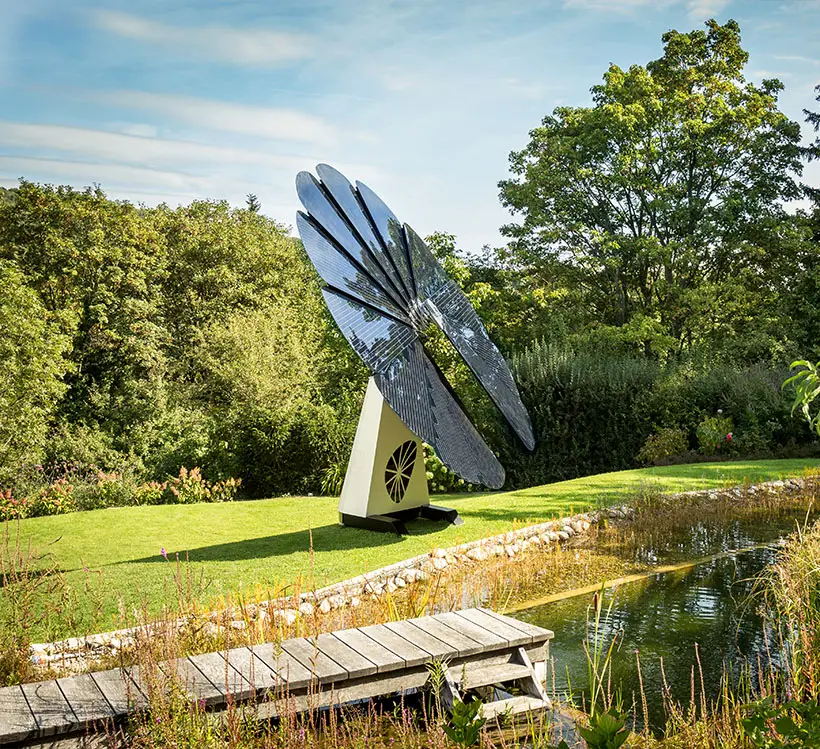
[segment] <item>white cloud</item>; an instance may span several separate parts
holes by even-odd
[[[194,27],[173,26],[126,13],[107,10],[97,10],[92,18],[98,27],[120,36],[178,50],[201,58],[220,61],[242,66],[265,67],[312,56],[314,51],[310,37],[304,34],[262,29],[241,29],[217,25]]]
[[[154,168],[163,168],[170,164],[195,164],[201,166],[216,163],[255,165],[264,168],[278,168],[288,170],[293,173],[300,168],[304,168],[306,158],[256,151],[223,147],[185,141],[129,135],[89,129],[52,125],[6,122],[0,122],[0,143],[7,148],[32,149],[41,154],[57,151],[71,153],[73,157],[80,156],[119,163],[137,164]]]
[[[76,184],[102,183],[112,186],[126,186],[136,189],[147,189],[151,191],[171,191],[175,194],[195,196],[208,192],[212,187],[210,179],[167,170],[158,170],[118,164],[104,164],[21,156],[9,156],[1,155],[0,160],[0,174],[7,183],[16,177],[37,175],[45,179],[67,180]]]
[[[258,137],[324,144],[334,142],[337,138],[333,127],[321,118],[297,110],[247,105],[193,97],[124,90],[93,95],[94,99],[117,107],[152,111],[175,120],[209,129]]]
[[[775,59],[786,61],[802,62],[805,63],[820,66],[820,59],[817,59],[804,56],[796,55],[774,55]]]
[[[564,7],[623,13],[631,13],[647,6],[655,8],[660,8],[676,4],[680,4],[682,0],[564,0]],[[697,20],[704,20],[717,16],[732,0],[684,0],[690,17]]]
[[[718,16],[727,5],[729,4],[730,0],[688,0],[687,5],[690,17],[694,19],[703,21]]]

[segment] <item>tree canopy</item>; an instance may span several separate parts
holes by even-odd
[[[739,334],[750,309],[774,303],[771,285],[798,253],[803,230],[789,221],[782,204],[801,194],[796,177],[801,173],[800,128],[778,109],[777,96],[784,86],[774,78],[757,85],[745,81],[743,70],[749,55],[741,48],[740,29],[734,20],[723,25],[711,20],[704,31],[664,33],[664,53],[659,59],[624,70],[613,63],[605,74],[603,83],[592,88],[592,107],[559,107],[530,133],[529,145],[509,157],[513,178],[500,182],[501,200],[521,221],[502,228],[511,241],[509,259],[552,277],[552,283],[578,292],[580,304],[597,323],[616,328],[620,337],[655,355],[679,355],[701,342]]]

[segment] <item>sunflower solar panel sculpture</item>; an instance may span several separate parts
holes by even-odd
[[[424,332],[433,323],[445,333],[528,450],[535,444],[532,426],[506,361],[491,340],[469,300],[445,272],[423,240],[406,224],[402,224],[372,189],[357,181],[354,187],[339,171],[320,163],[315,173],[301,172],[296,177],[297,193],[306,212],[297,213],[297,227],[308,256],[326,285],[322,295],[342,333],[371,372],[339,504],[340,520],[346,525],[405,534],[404,521],[418,515],[461,523],[457,511],[429,505],[422,441],[430,445],[444,465],[468,482],[498,489],[504,484],[504,469],[469,420],[444,377],[423,346]]]

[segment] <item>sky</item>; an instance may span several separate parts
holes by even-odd
[[[781,110],[802,124],[806,143],[815,136],[804,123],[803,108],[818,109],[813,86],[820,84],[820,0],[260,0],[0,0],[0,185],[12,187],[20,178],[79,187],[99,183],[110,197],[145,204],[183,204],[197,198],[223,199],[241,207],[248,192],[259,196],[263,213],[292,227],[298,204],[293,181],[297,172],[324,161],[372,187],[398,215],[423,236],[437,230],[456,234],[460,248],[470,251],[503,243],[499,228],[511,218],[498,199],[498,181],[508,176],[508,154],[527,145],[529,131],[557,106],[585,106],[609,64],[643,64],[662,55],[661,35],[667,30],[692,31],[709,18],[738,20],[749,57],[747,80],[782,79]],[[814,163],[804,173],[804,180],[820,185],[820,164]]]

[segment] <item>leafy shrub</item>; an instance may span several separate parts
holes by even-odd
[[[475,745],[479,740],[481,729],[487,721],[481,715],[482,704],[480,700],[474,700],[466,703],[456,698],[454,702],[449,725],[444,725],[443,729],[448,739],[459,747],[470,747]]]
[[[705,455],[716,455],[727,451],[733,447],[732,443],[734,438],[732,421],[731,417],[711,416],[703,419],[697,427],[696,431],[699,451]]]
[[[674,427],[667,427],[659,430],[647,438],[637,457],[638,461],[645,465],[657,465],[672,457],[681,455],[687,452],[689,447],[686,432],[682,429]]]
[[[614,706],[603,712],[597,712],[589,717],[589,727],[577,726],[578,731],[587,744],[588,749],[617,749],[623,745],[629,737],[630,733],[626,726],[626,716]]]
[[[124,477],[122,473],[98,471],[95,480],[77,486],[73,494],[78,510],[89,510],[120,506],[126,506],[133,503],[133,496],[136,488],[133,482]]]
[[[336,496],[341,494],[342,488],[346,473],[346,463],[339,461],[335,461],[325,468],[322,474],[321,490],[323,495]]]
[[[31,516],[39,516],[63,514],[75,511],[77,507],[73,496],[74,488],[67,478],[58,478],[57,480],[43,488],[31,504]]]
[[[0,521],[8,521],[22,519],[29,516],[31,509],[29,501],[26,497],[19,498],[15,498],[11,489],[4,490],[0,489]]]
[[[150,481],[136,486],[131,499],[134,505],[154,505],[163,503],[163,498],[167,488],[167,482]]]
[[[169,503],[187,504],[201,502],[217,502],[232,501],[235,497],[242,480],[232,478],[212,483],[204,479],[199,468],[195,467],[189,470],[182,466],[177,477],[169,479],[163,492],[163,498]]]
[[[744,733],[750,740],[753,746],[762,749],[807,749],[820,747],[820,705],[815,701],[802,703],[794,700],[777,705],[771,696],[745,706],[746,716],[741,721]]]

